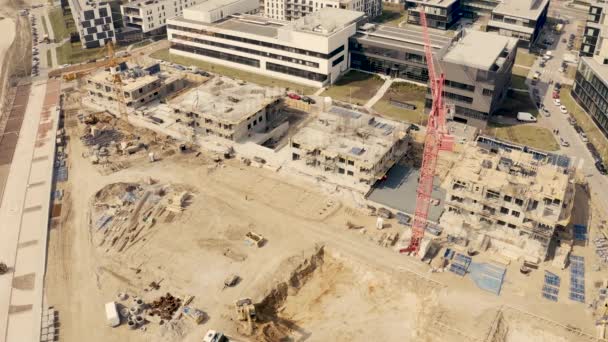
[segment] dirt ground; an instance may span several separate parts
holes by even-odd
[[[237,341],[278,341],[280,334],[289,336],[288,340],[329,341],[578,341],[589,340],[567,330],[568,324],[593,334],[593,316],[584,306],[564,299],[554,303],[541,299],[542,270],[529,277],[520,275],[515,264],[510,265],[501,296],[496,296],[478,289],[470,279],[457,277],[451,272],[431,274],[427,265],[377,244],[381,232],[373,228],[375,220],[347,199],[353,195],[345,192],[324,193],[305,180],[259,168],[248,167],[233,159],[215,164],[206,153],[177,153],[153,164],[142,159],[128,168],[104,175],[84,157],[86,150],[78,136],[71,135],[67,150],[70,179],[60,186],[65,192],[61,216],[54,220],[50,234],[46,280],[47,303],[59,310],[60,341],[200,341],[208,328],[223,331]],[[192,196],[184,210],[170,220],[158,219],[148,235],[123,252],[109,252],[99,246],[99,232],[93,226],[97,192],[119,182],[144,184],[150,177],[156,182],[187,187]],[[144,331],[107,327],[102,305],[110,301],[129,304],[116,298],[121,291],[149,302],[168,292],[178,297],[193,296],[192,306],[205,312],[206,317],[200,326],[185,318],[171,324],[147,323]],[[255,303],[264,302],[273,291],[282,288],[282,299],[258,326],[257,335],[248,337],[233,316],[233,302],[240,298],[251,297]],[[322,262],[288,262],[296,256],[306,259],[307,253],[320,245],[325,245]],[[268,241],[260,248],[245,244],[244,236],[249,230],[263,235]],[[223,281],[230,274],[238,274],[241,280],[234,288],[224,288]],[[567,270],[562,272],[561,297],[567,296]],[[306,269],[306,276],[293,277],[290,268]],[[364,228],[348,230],[345,224],[350,221]],[[584,253],[591,259],[589,248],[577,247],[577,254]],[[400,229],[395,220],[389,220],[390,229],[396,232]],[[151,289],[149,285],[153,281],[161,284],[158,290]],[[120,196],[122,189],[111,196]],[[76,131],[72,125],[68,133]]]

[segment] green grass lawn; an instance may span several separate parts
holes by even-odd
[[[596,148],[601,155],[604,161],[608,161],[608,140],[595,124],[590,116],[580,107],[576,103],[570,94],[571,88],[568,86],[563,86],[560,92],[560,99],[563,105],[567,108],[569,113],[575,118],[578,124],[585,132],[589,140]]]
[[[537,57],[527,52],[522,48],[517,49],[517,54],[515,59],[515,63],[516,65],[520,65],[530,67],[532,66]]]
[[[167,61],[185,66],[195,66],[203,70],[254,83],[264,86],[276,87],[280,87],[289,89],[305,95],[313,94],[318,89],[313,87],[307,86],[270,77],[264,76],[241,70],[199,60],[172,54],[169,53],[169,49],[165,49],[154,52],[150,56],[150,57]]]
[[[52,53],[50,49],[46,51],[46,55],[47,67],[51,68],[53,66],[52,63]]]
[[[559,149],[559,145],[555,139],[552,133],[549,129],[530,124],[508,125],[490,124],[488,128],[490,134],[495,136],[500,139],[511,141],[515,143],[543,150],[548,151],[555,151]]]
[[[51,27],[56,41],[58,42],[66,38],[69,38],[71,32],[68,28],[68,24],[64,16],[61,8],[57,7],[50,10],[48,16],[51,23]],[[73,25],[73,18],[72,23]]]
[[[426,120],[426,116],[424,113],[424,107],[426,91],[426,87],[419,86],[403,82],[394,82],[384,95],[372,108],[384,116],[397,120],[420,124],[424,124]],[[391,99],[415,105],[417,108],[414,110],[409,110],[393,105],[390,101]]]
[[[91,59],[97,59],[102,58],[106,56],[106,47],[83,49],[80,42],[71,43],[67,42],[62,45],[56,48],[57,57],[59,65],[66,64],[71,64],[85,62]]]
[[[374,21],[379,24],[391,26],[398,26],[400,22],[407,21],[407,12],[402,5],[391,5],[383,4],[382,14],[375,18]]]
[[[49,33],[47,25],[46,18],[43,16],[41,16],[41,22],[44,32],[44,34],[48,35]]]
[[[528,86],[525,84],[526,78],[530,70],[522,67],[514,66],[513,65],[512,74],[512,88],[517,89],[527,90]]]
[[[148,39],[132,44],[132,48],[134,49],[138,48],[143,47],[152,43],[153,41],[149,39]]]
[[[518,112],[528,112],[535,116],[539,115],[538,114],[538,110],[527,92],[523,92],[509,91],[509,92],[500,109],[499,108],[495,115],[500,115],[512,117],[516,116]]]
[[[373,97],[384,82],[380,77],[376,75],[352,70],[344,75],[324,92],[323,91],[322,96],[329,96],[334,99],[359,105],[363,105],[372,97]]]

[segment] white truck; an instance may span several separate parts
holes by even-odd
[[[110,327],[115,327],[119,325],[120,325],[120,318],[117,307],[115,302],[109,302],[105,304],[105,309],[107,322]]]
[[[228,338],[222,333],[214,330],[208,330],[203,339],[203,342],[229,342]]]

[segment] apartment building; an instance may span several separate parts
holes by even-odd
[[[603,132],[608,137],[608,39],[606,38],[608,33],[608,22],[607,13],[608,5],[604,3],[595,2],[590,5],[589,12],[580,52],[581,57],[578,65],[574,83],[571,94],[576,101],[581,105]]]
[[[176,113],[182,113],[193,119],[197,132],[204,136],[213,136],[237,142],[248,140],[256,140],[256,135],[263,135],[273,128],[270,124],[279,117],[284,95],[284,89],[263,87],[252,83],[246,83],[226,77],[216,77],[193,89],[172,99],[169,103]]]
[[[121,11],[123,18],[123,22],[126,27],[134,28],[148,36],[163,35],[166,31],[167,20],[183,14],[184,9],[205,1],[207,0],[135,0],[121,5]]]
[[[490,21],[487,23],[487,32],[496,32],[504,36],[518,38],[521,46],[530,47],[535,43],[540,34],[542,28],[546,22],[550,0],[510,0],[501,2],[492,10]]]
[[[298,19],[326,7],[343,9],[355,11],[364,12],[370,18],[376,17],[382,13],[382,0],[260,0],[260,11],[265,16],[269,18],[289,21]]]
[[[86,78],[85,88],[89,96],[94,102],[98,100],[113,102],[117,102],[117,95],[116,86],[114,82],[114,75],[119,72],[121,76],[123,96],[125,103],[128,108],[136,109],[152,101],[157,100],[169,93],[179,90],[185,86],[185,81],[174,77],[167,77],[160,74],[160,64],[153,64],[143,67],[136,65],[127,65],[127,63],[122,63],[113,70],[103,70],[91,75]]]
[[[541,260],[546,258],[548,247],[556,229],[564,228],[569,222],[574,200],[574,173],[568,158],[559,156],[508,148],[501,148],[499,144],[492,146],[479,144],[472,146],[468,146],[445,179],[447,213],[442,216],[440,224],[446,227],[462,229],[467,233],[469,240],[475,241],[484,236],[491,239],[490,245],[500,250],[503,254],[513,257],[526,256]]]
[[[69,5],[81,42],[83,48],[94,48],[103,46],[109,42],[116,42],[116,38],[110,3],[106,1],[82,0],[69,0]]]
[[[340,183],[350,184],[354,187],[365,191],[378,180],[382,178],[391,167],[406,153],[408,146],[408,140],[403,124],[339,107],[332,107],[326,112],[322,112],[313,120],[306,123],[290,140],[290,144],[293,163],[313,172],[317,175],[327,177],[329,181],[336,180]]]
[[[319,87],[333,83],[348,67],[348,40],[355,32],[357,23],[365,13],[326,7],[303,18],[289,22],[262,17],[242,14],[257,9],[257,0],[210,0],[204,3],[185,9],[183,16],[168,20],[168,37],[171,44],[170,53],[207,61],[310,86]]]
[[[429,35],[434,54],[446,77],[444,96],[447,103],[455,107],[454,120],[483,128],[492,114],[498,109],[503,102],[510,84],[512,69],[516,53],[517,40],[488,33],[468,30],[459,32],[455,37],[451,37],[438,30],[430,30]],[[420,30],[412,28],[399,28],[384,26],[368,25],[361,27],[350,40],[351,67],[366,71],[385,74],[394,77],[426,84],[428,80],[428,69]],[[431,99],[429,93],[426,105],[430,107]]]
[[[423,8],[426,14],[427,22],[427,27],[445,30],[450,28],[458,22],[462,14],[462,11],[460,7],[460,0],[407,0],[406,5],[408,15],[407,20],[408,24],[421,25],[420,18],[420,12]]]
[[[461,8],[463,12],[463,16],[467,18],[490,17],[493,10],[500,2],[499,0],[461,0]]]

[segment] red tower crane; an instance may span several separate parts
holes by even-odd
[[[424,47],[432,98],[432,104],[428,119],[422,161],[421,172],[417,189],[416,205],[415,214],[412,226],[412,234],[409,246],[400,250],[401,253],[418,252],[426,227],[433,186],[433,181],[437,163],[438,154],[440,149],[445,150],[451,149],[451,139],[448,138],[446,127],[446,109],[443,97],[444,76],[443,71],[438,77],[435,72],[435,68],[424,6],[421,6],[420,12],[420,18],[425,45]]]

